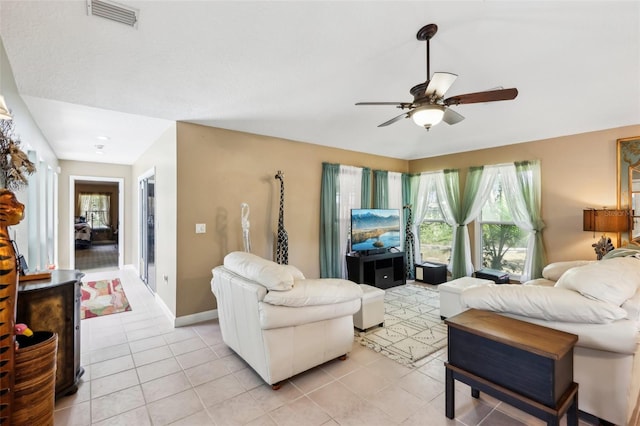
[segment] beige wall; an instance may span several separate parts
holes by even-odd
[[[556,138],[450,155],[410,161],[409,168],[411,172],[416,172],[454,168],[460,169],[462,178],[461,191],[464,187],[467,167],[488,164],[497,164],[516,161],[539,159],[541,164],[542,186],[542,217],[547,227],[542,231],[549,262],[576,259],[595,259],[595,254],[591,245],[601,236],[582,231],[582,210],[587,207],[615,207],[617,202],[617,174],[616,139],[640,135],[640,125],[602,131]]]
[[[70,207],[70,199],[74,194],[70,194],[71,176],[82,179],[84,177],[109,178],[122,178],[124,182],[124,217],[121,221],[119,231],[124,239],[123,249],[123,264],[130,264],[134,261],[130,250],[134,236],[130,231],[132,226],[132,203],[129,202],[130,194],[127,186],[131,180],[131,166],[77,161],[60,160],[60,165],[58,209],[59,213],[59,269],[70,269],[71,254],[74,248],[70,245],[74,212]]]
[[[279,200],[279,182],[274,177],[279,169],[284,173],[285,199],[285,226],[289,239],[289,263],[298,266],[307,277],[319,277],[319,217],[322,162],[326,162],[402,172],[407,172],[407,161],[388,158],[287,140],[207,127],[186,123],[178,123],[178,220],[177,224],[178,242],[178,277],[177,312],[180,316],[213,309],[216,303],[210,289],[211,268],[222,263],[225,253],[243,248],[240,218],[242,201],[250,205],[250,228],[253,253],[269,259],[274,259],[274,234],[277,229]],[[195,234],[195,223],[205,223],[208,231],[204,234]]]
[[[157,294],[175,317],[176,315],[176,295],[179,281],[176,273],[177,257],[176,213],[178,209],[178,204],[176,200],[177,189],[176,170],[176,126],[172,124],[161,136],[135,163],[132,168],[132,178],[129,187],[131,196],[126,199],[131,206],[133,243],[131,246],[133,263],[138,272],[140,267],[139,225],[138,219],[139,215],[138,188],[140,178],[151,171],[155,173],[155,261],[156,271],[155,278]]]

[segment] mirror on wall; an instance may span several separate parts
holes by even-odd
[[[618,243],[618,247],[628,244],[631,239],[640,243],[640,136],[617,139],[617,150],[618,168],[617,166],[618,184],[617,205],[618,209],[630,209],[632,214],[629,232],[625,232],[621,233]]]

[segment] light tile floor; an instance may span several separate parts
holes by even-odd
[[[444,366],[446,350],[437,351],[419,368],[408,368],[357,344],[346,361],[335,360],[291,378],[277,391],[273,391],[257,374],[223,343],[217,320],[175,329],[132,269],[86,273],[83,281],[120,277],[133,311],[84,320],[81,324],[82,346],[81,359],[85,372],[77,393],[56,401],[55,425],[220,425],[422,425],[434,426],[445,425],[469,426],[544,425],[541,421],[483,394],[478,400],[470,398],[470,388],[456,382],[456,420],[448,420],[444,414]],[[589,424],[581,420],[581,426]]]

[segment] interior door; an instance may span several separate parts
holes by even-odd
[[[140,196],[140,224],[139,222],[141,248],[140,249],[140,278],[154,294],[156,292],[155,261],[155,176],[151,175],[140,180],[140,186],[139,190]]]

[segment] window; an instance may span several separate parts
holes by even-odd
[[[527,251],[528,233],[516,226],[510,212],[503,182],[502,175],[498,173],[492,187],[488,198],[482,209],[476,228],[476,244],[480,243],[481,263],[482,267],[508,272],[513,277],[522,275]]]
[[[79,215],[84,216],[87,222],[93,229],[110,227],[110,194],[86,193],[81,193],[78,200],[79,206]]]
[[[452,227],[445,222],[438,200],[436,190],[427,193],[426,213],[424,218],[420,225],[419,230],[420,254],[423,262],[435,262],[448,264],[450,260],[453,235]]]

